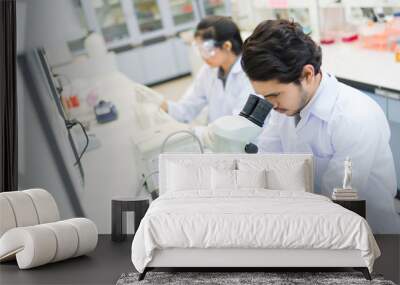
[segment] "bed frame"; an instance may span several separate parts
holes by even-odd
[[[359,250],[307,249],[265,249],[243,248],[209,248],[205,249],[193,248],[170,248],[168,249],[159,249],[155,250],[153,258],[144,270],[139,276],[139,280],[143,280],[147,272],[159,268],[184,268],[188,269],[199,268],[213,269],[222,268],[229,268],[235,271],[244,271],[256,268],[257,269],[285,268],[288,271],[295,268],[311,268],[309,269],[322,268],[330,269],[337,268],[352,268],[363,273],[364,277],[368,280],[372,279]],[[210,160],[246,158],[255,156],[250,154],[204,154],[200,155],[194,154],[162,154],[159,161],[160,175],[160,195],[167,190],[162,188],[166,180],[166,161],[178,159],[205,159]],[[288,154],[292,159],[308,161],[310,170],[313,170],[313,163],[312,155],[308,154]],[[258,158],[276,158],[277,154],[264,154],[256,156]],[[308,183],[309,188],[305,190],[313,193],[313,183]],[[310,171],[308,175],[308,181],[313,181],[313,171]]]
[[[257,268],[261,269],[266,268],[284,268],[288,270],[295,268],[308,268],[312,269],[317,268],[352,268],[363,273],[364,277],[368,280],[372,279],[359,250],[338,250],[316,249],[239,249],[235,248],[217,249],[170,248],[172,249],[156,250],[154,253],[153,259],[139,276],[139,280],[143,280],[147,272],[157,268],[231,268],[235,271],[245,271],[251,269]]]

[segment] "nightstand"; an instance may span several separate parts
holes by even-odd
[[[347,209],[356,213],[361,216],[361,217],[366,218],[366,200],[331,200],[335,203],[338,204]]]
[[[145,198],[118,197],[113,197],[112,200],[112,241],[122,241],[126,239],[126,212],[131,211],[135,212],[134,213],[135,234],[140,223],[146,212],[149,206],[149,199]]]

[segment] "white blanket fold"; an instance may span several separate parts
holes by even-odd
[[[373,262],[381,254],[366,219],[332,202],[326,197],[310,193],[294,191],[281,191],[261,189],[249,189],[230,192],[209,193],[196,191],[171,192],[163,195],[153,202],[142,221],[138,229],[132,244],[132,261],[137,270],[141,273],[152,258],[155,249],[175,248],[248,248],[299,249],[356,249],[360,251],[366,265],[372,273]]]

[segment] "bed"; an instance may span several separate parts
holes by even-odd
[[[159,161],[159,171],[160,197],[152,203],[136,232],[132,245],[132,261],[136,269],[141,273],[138,279],[143,279],[147,271],[155,268],[192,267],[233,267],[243,271],[243,268],[265,267],[351,267],[362,271],[366,279],[371,279],[370,275],[375,259],[379,257],[380,252],[367,221],[360,216],[334,203],[325,196],[314,194],[314,168],[312,154],[161,154]]]

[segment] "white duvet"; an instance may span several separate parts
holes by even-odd
[[[141,273],[152,258],[155,249],[176,248],[259,248],[322,249],[359,249],[366,265],[371,272],[375,258],[380,257],[380,251],[365,219],[354,213],[341,207],[323,196],[304,192],[257,189],[249,189],[240,191],[228,192],[210,193],[194,191],[187,191],[166,193],[153,202],[142,221],[133,240],[132,249],[132,261],[136,269]]]

